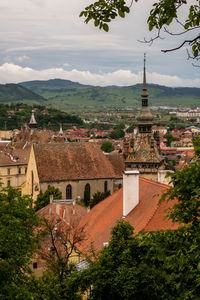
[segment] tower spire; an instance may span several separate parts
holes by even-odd
[[[149,109],[148,104],[148,96],[146,80],[146,54],[144,54],[144,62],[143,81],[143,86],[141,96],[142,102],[142,106],[139,115],[137,116],[138,124],[138,128],[140,133],[147,133],[152,131],[152,115]]]
[[[148,95],[146,81],[146,55],[144,52],[144,63],[143,78],[143,87],[141,95],[142,101],[142,106],[148,106]]]
[[[144,64],[143,79],[143,90],[146,89],[147,91],[146,82],[146,53],[144,53]]]

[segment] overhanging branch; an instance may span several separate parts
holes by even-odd
[[[199,39],[200,39],[200,35],[197,36],[197,37],[191,40],[186,40],[181,44],[177,47],[171,49],[161,50],[161,52],[165,53],[174,51],[178,50],[183,47],[186,43],[190,44],[195,41]]]

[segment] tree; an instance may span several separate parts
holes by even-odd
[[[101,146],[101,150],[107,153],[109,153],[113,151],[115,149],[110,141],[106,141],[104,142],[103,142]]]
[[[110,191],[103,192],[99,192],[99,191],[95,193],[92,198],[90,202],[90,208],[94,207],[94,206],[109,196],[110,196]]]
[[[55,186],[49,186],[47,190],[43,193],[41,190],[40,193],[37,197],[37,200],[35,202],[35,210],[37,211],[42,208],[49,204],[50,202],[50,196],[53,195],[53,199],[60,199],[62,198],[62,194],[60,190],[59,189],[54,187]]]
[[[199,32],[200,24],[200,4],[199,0],[194,0],[190,1],[184,0],[157,0],[153,5],[153,7],[150,12],[147,21],[149,27],[149,31],[156,30],[157,34],[149,40],[144,39],[144,42],[151,43],[162,36],[162,32],[166,33],[172,37],[183,36],[182,41],[176,46],[170,49],[160,50],[164,52],[174,51],[180,49],[185,45],[189,47],[188,53],[188,57],[197,60],[200,58],[200,36]],[[80,17],[84,16],[86,24],[93,19],[95,26],[106,31],[109,31],[109,26],[108,24],[118,16],[124,18],[130,11],[130,9],[134,2],[138,2],[138,0],[131,0],[129,7],[126,0],[99,0],[88,6],[81,12]],[[183,9],[187,12],[187,17],[182,20],[181,17]],[[177,32],[173,32],[173,26],[175,23],[178,30]]]
[[[176,173],[167,175],[171,177],[171,181],[172,187],[165,192],[161,197],[161,201],[170,201],[176,199],[178,202],[171,207],[168,212],[168,218],[172,219],[173,222],[178,222],[184,224],[191,224],[199,229],[200,221],[200,180],[199,182],[200,174],[200,138],[197,136],[194,140],[195,159],[190,164],[185,166],[183,169],[176,171]]]
[[[88,299],[141,299],[174,299],[198,299],[200,296],[200,274],[199,270],[200,248],[199,244],[200,240],[199,232],[194,233],[191,229],[183,227],[175,231],[170,230],[147,233],[143,232],[137,235],[133,235],[133,228],[127,221],[120,221],[113,229],[110,242],[108,246],[103,249],[97,260],[93,262],[88,270],[84,270],[80,275],[82,280],[79,280],[82,291],[86,290],[90,290],[90,294]]]
[[[61,219],[58,215],[51,214],[48,218],[43,218],[43,226],[42,226],[44,234],[43,238],[41,242],[41,247],[37,251],[37,256],[46,263],[47,271],[39,281],[35,281],[36,293],[37,294],[38,285],[41,290],[42,299],[81,299],[77,292],[78,292],[78,284],[74,285],[73,281],[76,276],[77,270],[75,266],[78,256],[76,249],[80,242],[82,242],[85,238],[85,230],[84,226],[79,226],[80,219],[76,216],[70,220],[70,224]]]
[[[174,137],[173,136],[170,132],[168,132],[163,136],[166,140],[167,138],[167,146],[169,146],[170,148],[172,141],[177,141],[178,139]]]
[[[11,187],[7,188],[4,188],[0,194],[0,298],[3,299],[21,299],[28,299],[27,294],[27,283],[29,278],[28,275],[30,272],[29,266],[32,255],[38,244],[38,236],[34,231],[39,222],[38,216],[37,215],[32,207],[32,200],[27,196],[21,196],[19,191]]]

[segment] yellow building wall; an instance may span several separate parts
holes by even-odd
[[[32,144],[31,149],[29,159],[26,176],[25,183],[22,187],[22,195],[29,195],[34,199],[32,200],[36,200],[38,193],[39,195],[40,189],[39,179],[38,175],[36,163],[33,149],[33,145]]]
[[[2,187],[6,187],[10,185],[11,186],[17,188],[21,188],[22,184],[24,183],[26,179],[26,175],[27,165],[10,165],[6,166],[0,166],[0,182],[4,183],[3,184]]]

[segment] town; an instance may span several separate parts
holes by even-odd
[[[0,252],[0,299],[40,300],[130,300],[134,299],[165,300],[200,299],[200,89],[199,70],[200,48],[199,24],[200,20],[200,1],[152,0],[146,2],[117,0],[89,0],[82,4],[77,0],[72,1],[16,0],[12,2],[2,0],[0,4],[1,11],[0,26]]]

